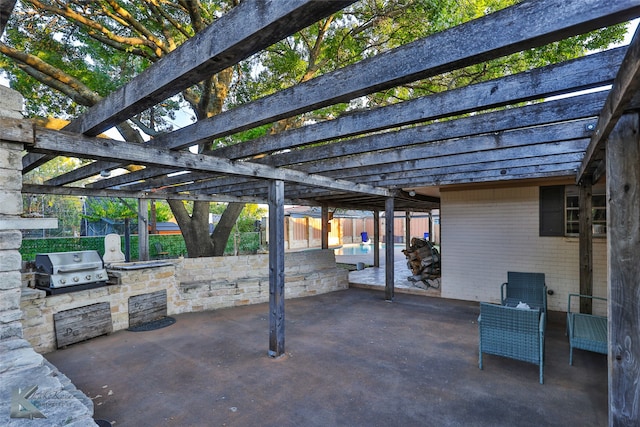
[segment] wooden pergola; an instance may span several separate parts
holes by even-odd
[[[367,110],[216,150],[212,155],[194,154],[185,149],[205,139],[217,138],[379,91],[640,17],[640,0],[531,0],[433,35],[166,134],[142,144],[96,138],[98,134],[355,1],[274,0],[267,9],[256,5],[262,0],[245,0],[235,9],[59,131],[36,127],[26,129],[19,120],[3,120],[0,133],[23,132],[32,133],[23,162],[24,174],[58,155],[96,160],[86,166],[51,179],[43,185],[23,185],[23,193],[39,193],[130,197],[141,199],[178,199],[269,203],[270,303],[270,354],[277,356],[284,353],[284,203],[322,206],[325,223],[329,206],[382,211],[392,218],[394,210],[419,211],[439,207],[438,187],[482,182],[488,185],[532,179],[572,177],[581,188],[580,293],[591,293],[591,186],[606,175],[608,204],[609,382],[610,425],[636,425],[640,417],[637,397],[640,393],[640,180],[640,126],[636,93],[639,85],[640,37],[635,37],[629,47],[618,48],[553,65],[385,107]],[[145,165],[145,169],[102,180],[83,188],[72,186],[75,182],[129,164]],[[387,269],[386,298],[393,298],[393,269]],[[611,89],[581,95],[575,92],[612,85]],[[387,221],[386,241],[392,241],[394,221]],[[387,266],[393,262],[393,247],[387,248]],[[10,11],[15,1],[1,0]],[[0,15],[1,32],[7,15]]]

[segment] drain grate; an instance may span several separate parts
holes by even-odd
[[[148,322],[132,327],[128,328],[128,330],[134,332],[138,332],[149,331],[163,328],[172,325],[177,321],[172,317],[167,316],[162,318]]]

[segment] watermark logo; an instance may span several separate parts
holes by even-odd
[[[30,419],[39,418],[46,418],[32,402],[28,400],[37,390],[39,386],[33,386],[23,390],[19,388],[12,391],[12,395],[10,413],[10,418],[26,418]]]

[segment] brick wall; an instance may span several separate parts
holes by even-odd
[[[544,272],[548,288],[554,291],[554,295],[548,296],[549,310],[566,311],[568,293],[579,293],[579,242],[577,237],[539,237],[539,192],[537,186],[526,187],[451,191],[441,192],[442,268],[442,297],[466,300],[500,302],[500,284],[506,281],[507,271]],[[606,250],[606,239],[594,238],[593,246],[594,260],[593,270],[594,280],[594,295],[606,297],[607,291]],[[594,305],[594,312],[606,315],[606,307]]]
[[[130,297],[167,289],[167,311],[169,315],[174,314],[269,302],[269,277],[268,254],[202,258],[190,258],[171,260],[169,266],[128,270],[109,270],[110,282],[115,284],[100,288],[45,297],[43,291],[23,287],[21,306],[25,314],[22,323],[25,337],[38,352],[45,353],[56,349],[53,315],[58,312],[101,302],[110,302],[113,331],[129,328],[128,302]],[[285,298],[292,298],[309,296],[348,288],[348,271],[336,267],[333,250],[312,250],[285,254]]]

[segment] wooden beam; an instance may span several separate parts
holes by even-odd
[[[392,301],[394,297],[394,287],[395,283],[394,270],[394,201],[393,197],[387,197],[385,203],[385,299],[388,301]]]
[[[153,143],[165,148],[175,149],[188,147],[201,141],[224,136],[333,104],[347,101],[361,96],[499,57],[625,21],[640,15],[640,6],[636,0],[618,0],[614,2],[603,2],[599,0],[582,0],[578,2],[568,2],[564,0],[539,0],[534,2],[524,2],[483,17],[432,35],[360,62],[323,75],[309,81],[260,99],[154,139]]]
[[[550,144],[554,151],[546,153],[544,146],[539,147],[541,154],[535,155],[525,147],[521,148],[507,149],[495,152],[492,160],[484,162],[464,161],[471,158],[465,154],[454,156],[444,164],[428,168],[411,169],[395,172],[385,172],[382,176],[375,174],[364,175],[359,178],[361,182],[370,185],[375,185],[381,182],[385,182],[391,187],[405,186],[413,182],[423,183],[424,180],[437,180],[455,174],[468,174],[470,178],[477,174],[493,170],[502,175],[509,175],[512,169],[529,168],[532,172],[546,165],[561,165],[576,169],[582,159],[584,151],[580,147],[585,147],[589,141],[584,139],[577,141],[568,141],[564,143],[558,143]],[[563,146],[567,148],[567,152],[562,151]],[[326,190],[319,189],[318,192],[326,192]]]
[[[118,162],[111,162],[97,161],[81,167],[72,171],[45,181],[45,185],[63,185],[74,182],[93,176],[100,174],[104,170],[111,171],[123,165]],[[126,174],[115,176],[86,185],[92,188],[102,188],[115,187],[125,183],[132,182],[149,178],[164,174],[177,172],[175,168],[147,168],[136,171],[136,179],[132,180],[127,179],[123,179],[123,177],[135,172],[130,172]],[[85,176],[87,174],[91,175]]]
[[[608,356],[609,378],[609,426],[636,426],[640,424],[640,406],[637,399],[640,394],[640,366],[637,362],[640,358],[640,293],[640,228],[638,214],[640,210],[640,129],[638,113],[623,115],[609,136],[606,150],[607,162],[607,236],[608,305],[609,351]]]
[[[606,91],[566,99],[536,104],[521,108],[511,109],[449,121],[436,123],[427,126],[378,135],[302,150],[314,153],[324,149],[310,158],[334,158],[398,147],[406,147],[416,143],[439,142],[433,146],[443,150],[439,155],[454,155],[468,148],[481,148],[475,143],[483,139],[454,140],[449,143],[441,140],[471,133],[479,133],[509,129],[517,125],[526,126],[536,126],[555,120],[572,120],[597,114],[606,98]],[[388,178],[388,174],[412,171],[432,170],[444,166],[437,157],[437,152],[416,154],[416,158],[425,157],[424,163],[417,165],[413,162],[409,164],[403,161],[388,168],[389,164],[369,165],[365,168],[353,170],[346,169],[336,172],[346,178],[359,179],[364,176],[374,174],[380,177]],[[252,188],[261,188],[266,192],[266,186],[253,180],[240,180],[229,177],[196,182],[175,188],[179,191],[209,190],[224,193],[228,191],[248,191]],[[290,156],[286,154],[269,163],[274,166],[282,166],[290,163],[302,162],[307,157],[302,154]],[[583,121],[581,125],[572,127],[577,134],[588,135],[588,127],[595,122]],[[534,142],[539,139],[530,140],[528,136],[520,138],[514,132],[511,139],[517,142],[527,141]],[[553,127],[545,134],[555,138],[556,134]],[[326,173],[331,176],[340,177],[332,172],[327,172],[323,169],[321,173]],[[445,149],[445,144],[451,144],[451,152]],[[141,184],[136,189],[148,188]],[[368,163],[368,159],[356,163]],[[484,159],[482,163],[487,163],[490,159]],[[463,163],[468,164],[469,160],[465,159]],[[378,155],[378,159],[387,159]],[[295,184],[287,188],[296,188]],[[566,129],[562,134],[567,135]],[[300,165],[301,170],[306,166]],[[167,185],[173,182],[168,180]]]
[[[353,3],[356,0],[338,0],[326,1],[304,0],[271,1],[259,0],[245,0],[224,15],[218,18],[207,28],[186,41],[179,47],[136,77],[127,84],[106,97],[68,125],[65,130],[94,136],[124,121],[138,113],[227,68],[282,39]],[[31,164],[22,164],[27,170]]]
[[[543,164],[505,169],[501,169],[479,170],[475,172],[470,172],[454,173],[430,176],[426,175],[420,177],[416,180],[400,179],[389,181],[389,185],[395,188],[414,187],[419,183],[420,186],[438,186],[458,184],[464,184],[484,182],[505,181],[540,178],[559,177],[570,177],[574,174],[579,162],[574,162],[570,163],[550,164]]]
[[[550,102],[549,109],[544,108],[546,103],[481,115],[367,137],[318,148],[330,151],[331,155],[315,154],[317,158],[331,157],[331,159],[296,165],[297,169],[339,178],[355,180],[368,175],[375,175],[384,178],[384,174],[425,170],[446,166],[503,160],[504,156],[492,151],[514,147],[520,147],[575,138],[584,138],[590,135],[589,127],[595,123],[595,119],[575,120],[580,117],[588,116],[599,110],[599,101],[604,101],[606,93],[594,93],[572,100],[562,100]],[[182,190],[196,190],[225,191],[233,186],[239,190],[247,181],[230,178],[223,178],[201,183],[195,183],[185,186]],[[547,147],[526,148],[532,150],[529,156],[559,153],[563,148],[568,153],[584,150],[584,145],[576,146],[575,142],[563,147],[551,144]],[[510,128],[514,119],[520,118],[518,123],[534,126],[547,122],[556,112],[558,117],[573,121],[510,131],[497,134],[489,133],[492,128],[497,132],[501,129]],[[302,162],[304,153],[292,157],[285,155],[269,163],[274,166],[284,166],[290,163]],[[456,139],[459,134],[469,133],[468,129],[476,129],[470,133],[483,132],[488,134]],[[582,105],[582,100],[589,107],[574,109],[574,105]],[[463,160],[457,161],[455,155],[467,155]],[[397,148],[382,156],[383,149]],[[300,150],[315,152],[315,148]],[[261,184],[248,184],[259,188]],[[574,111],[568,115],[562,111]]]
[[[454,139],[424,144],[372,153],[366,153],[355,156],[343,157],[301,165],[300,169],[313,174],[321,173],[326,174],[330,171],[335,171],[335,176],[345,177],[363,175],[358,168],[365,168],[371,173],[382,173],[403,170],[400,166],[393,169],[389,168],[389,164],[404,164],[404,169],[418,169],[448,164],[449,156],[460,155],[466,155],[468,160],[474,162],[490,161],[496,159],[496,153],[503,149],[515,147],[531,147],[530,150],[539,152],[531,156],[547,153],[551,154],[553,142],[584,139],[589,138],[590,132],[583,126],[589,122],[576,121],[567,123],[554,124],[532,128],[482,135],[466,138]],[[435,157],[448,157],[439,160],[434,164]],[[546,144],[539,147],[535,146],[540,144]],[[381,169],[380,165],[387,165]]]
[[[179,172],[185,172],[174,168],[146,167],[146,168],[101,180],[86,185],[87,187],[96,189],[109,188],[123,188],[140,190],[158,188],[170,186],[179,183],[196,179],[204,179],[211,178],[211,173],[198,173],[190,172],[186,174],[177,174]],[[128,185],[127,184],[141,180],[145,181],[136,184]],[[169,177],[168,174],[176,174],[176,175]],[[44,183],[49,184],[49,180]],[[135,179],[132,178],[135,173]],[[53,183],[49,185],[57,185]]]
[[[67,126],[65,130],[94,136],[112,127],[183,90],[237,63],[247,57],[341,9],[354,2],[354,0],[315,1],[309,0],[265,1],[261,0],[245,0],[224,15],[218,18],[207,28],[186,41],[178,48],[137,76],[124,86],[112,93]]]
[[[269,188],[269,320],[270,330],[268,355],[274,358],[284,355],[285,351],[285,305],[284,286],[285,282],[284,263],[284,181],[271,180]]]
[[[275,94],[258,100],[154,139],[151,143],[166,148],[176,149],[188,147],[206,139],[217,138],[325,106],[349,100],[365,94],[385,89],[551,42],[606,26],[625,21],[640,14],[640,6],[633,0],[620,0],[613,3],[596,0],[584,0],[580,2],[567,2],[563,0],[540,0],[535,2],[526,2],[433,35],[361,62],[324,75]]]
[[[594,118],[582,119],[596,113],[607,93],[586,94],[585,105],[573,109],[583,99],[553,101],[546,109],[544,103],[516,109],[511,109],[401,130],[296,151],[272,156],[259,162],[275,167],[294,165],[295,169],[318,173],[324,173],[330,170],[347,169],[364,165],[371,170],[379,164],[392,163],[395,159],[412,160],[426,157],[420,152],[425,149],[435,151],[428,156],[438,155],[438,146],[443,156],[447,150],[464,151],[466,147],[475,150],[483,150],[497,140],[509,140],[506,146],[523,145],[529,140],[531,144],[547,141],[588,137],[592,134],[590,129],[596,122]],[[559,123],[563,118],[572,122]],[[529,135],[534,135],[532,139],[527,140]]]
[[[578,183],[594,172],[598,164],[605,156],[605,142],[614,128],[627,107],[640,88],[640,26],[637,30],[628,48],[622,65],[619,70],[602,111],[584,159],[575,179]]]
[[[350,113],[335,119],[301,127],[276,134],[217,149],[212,154],[217,156],[238,159],[370,132],[483,110],[520,103],[612,84],[617,70],[622,61],[627,48],[622,47],[587,56],[573,60],[520,73],[384,107]],[[563,99],[553,102],[571,111],[580,107],[580,102]],[[602,97],[602,101],[597,107],[601,109],[606,95],[600,93],[597,97]],[[548,121],[561,121],[564,119],[550,117]],[[556,108],[561,115],[572,114]],[[553,108],[554,103],[548,103],[547,108]],[[513,127],[527,126],[513,123]],[[476,127],[472,127],[465,132],[473,131]],[[487,120],[491,120],[491,116],[486,116]]]
[[[80,187],[64,187],[44,185],[28,184],[23,184],[22,189],[22,194],[49,194],[67,196],[116,197],[142,199],[167,200],[171,199],[176,200],[199,201],[222,202],[259,203],[266,203],[266,198],[260,200],[254,197],[240,197],[229,195],[201,194],[189,194],[173,192],[157,191],[152,191],[148,192],[144,191],[108,190],[98,190]]]
[[[67,155],[84,158],[128,160],[135,163],[147,165],[172,166],[197,171],[217,172],[227,174],[305,183],[322,187],[368,193],[383,196],[388,196],[388,190],[381,188],[373,188],[347,181],[336,180],[289,169],[280,169],[248,162],[236,162],[205,155],[156,149],[151,149],[144,145],[117,141],[104,138],[92,138],[61,131],[54,131],[43,128],[37,128],[35,140],[31,146],[33,151]]]
[[[593,236],[592,227],[593,223],[592,212],[592,185],[589,180],[585,180],[579,187],[579,231],[580,289],[580,295],[586,295],[593,296],[593,244],[592,240]],[[592,298],[580,298],[580,313],[592,314]]]
[[[368,132],[496,107],[609,84],[613,82],[615,70],[622,61],[626,48],[617,48],[570,61],[494,80],[377,109],[353,113],[331,120],[215,150],[212,154],[216,156],[237,159],[289,148],[306,145]],[[607,93],[600,93],[536,104],[468,118],[461,121],[448,121],[431,124],[423,133],[426,141],[527,126],[532,126],[544,123],[594,116],[600,111]],[[264,159],[260,161],[274,166],[359,153],[398,146],[398,139],[389,135],[379,135],[305,149]],[[98,182],[102,188],[140,180],[144,172],[140,171]],[[88,169],[87,175],[75,173],[60,183],[64,184],[99,173]]]

